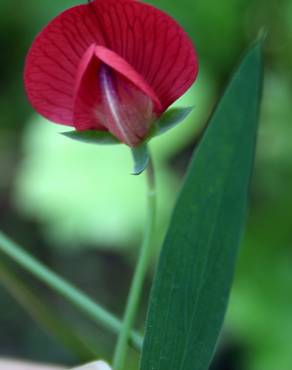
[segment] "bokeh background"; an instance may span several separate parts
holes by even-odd
[[[264,25],[269,32],[265,48],[265,84],[260,128],[247,231],[244,237],[225,327],[212,370],[292,370],[292,119],[292,0],[179,0],[154,0],[154,4],[172,14],[185,28],[196,44],[201,66],[198,82],[178,104],[195,106],[192,116],[178,128],[158,139],[153,140],[152,147],[158,172],[160,221],[156,250],[145,286],[143,300],[137,327],[143,328],[150,285],[160,242],[163,237],[170,213],[198,136],[240,57]],[[130,176],[131,162],[129,151],[124,147],[101,148],[74,142],[60,135],[64,128],[47,122],[33,112],[25,97],[22,81],[24,58],[34,36],[51,18],[67,7],[75,5],[77,1],[28,0],[24,2],[1,0],[0,5],[0,228],[36,256],[63,276],[69,279],[116,314],[121,317],[145,221],[145,195],[144,178]],[[116,338],[90,322],[75,309],[30,276],[0,253],[0,356],[20,358],[70,365],[92,359],[94,355],[110,358]],[[136,369],[136,357],[132,352],[127,369]]]

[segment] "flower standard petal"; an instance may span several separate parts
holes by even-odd
[[[96,20],[96,16],[89,10],[87,5],[79,5],[65,11],[55,18],[44,28],[36,38],[27,56],[25,64],[24,77],[25,86],[28,97],[34,108],[41,114],[54,122],[73,126],[73,100],[76,77],[77,70],[81,59],[88,47],[93,43],[104,44],[104,38],[99,25]]]

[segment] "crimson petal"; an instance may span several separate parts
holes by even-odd
[[[49,23],[36,38],[27,56],[25,65],[24,80],[27,94],[30,101],[34,108],[41,114],[48,119],[58,123],[74,126],[73,104],[74,98],[74,89],[76,82],[78,68],[82,57],[90,45],[94,43],[101,45],[105,44],[103,35],[100,27],[93,12],[89,10],[88,5],[81,5],[69,9],[62,13]]]
[[[152,6],[131,0],[96,0],[88,4],[77,6],[67,10],[53,20],[37,37],[27,57],[25,69],[25,85],[28,96],[32,104],[37,111],[49,119],[55,122],[74,126],[74,103],[76,83],[81,61],[86,52],[92,44],[105,47],[114,52],[128,63],[137,74],[145,81],[145,85],[149,86],[161,104],[161,111],[165,110],[169,105],[183,94],[195,80],[198,70],[198,65],[196,56],[192,43],[179,25],[171,18],[163,12]]]

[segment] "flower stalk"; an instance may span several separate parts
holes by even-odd
[[[146,171],[148,190],[147,198],[148,202],[148,214],[144,237],[138,261],[130,290],[124,315],[123,323],[117,343],[113,360],[113,370],[123,370],[124,366],[129,342],[132,328],[133,327],[139,305],[144,281],[153,244],[153,238],[155,230],[156,218],[156,196],[155,175],[154,168],[151,156],[150,157],[148,166]]]

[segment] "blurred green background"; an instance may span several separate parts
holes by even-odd
[[[224,332],[212,370],[292,370],[292,137],[292,0],[224,0],[220,2],[212,0],[157,0],[152,3],[165,10],[176,18],[193,38],[200,58],[199,80],[178,105],[196,105],[192,116],[178,128],[158,139],[153,140],[152,147],[158,172],[160,222],[157,237],[157,254],[173,204],[200,129],[204,125],[241,55],[255,37],[262,26],[267,27],[269,33],[265,48],[265,85],[255,170],[252,187],[248,225],[243,242]],[[0,0],[0,228],[55,270],[75,283],[118,315],[122,314],[145,220],[145,196],[144,177],[131,177],[131,160],[129,151],[122,147],[112,148],[98,147],[72,142],[59,134],[64,128],[47,122],[33,112],[24,95],[22,80],[22,73],[25,55],[36,33],[54,16],[67,7],[77,4],[77,1],[27,0],[23,3],[14,1]],[[0,356],[22,358],[70,365],[93,358],[94,354],[109,358],[116,338],[90,322],[69,305],[0,254]],[[142,329],[153,270],[157,256],[153,256],[152,267],[145,285],[143,303],[137,325]],[[128,369],[135,369],[137,359],[133,351]],[[38,302],[43,300],[42,315],[38,315]],[[55,313],[47,312],[52,306]]]

